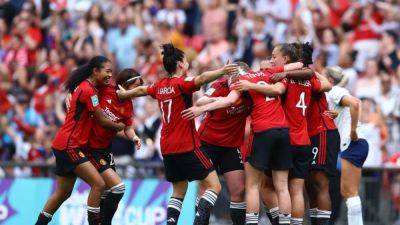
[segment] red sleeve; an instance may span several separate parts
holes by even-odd
[[[284,86],[286,90],[288,87],[288,79],[284,79],[280,81],[277,83],[282,83]]]
[[[82,88],[82,93],[80,97],[79,101],[84,104],[89,112],[93,112],[100,108],[98,95],[97,95],[96,91],[92,88]]]
[[[124,124],[127,126],[132,126],[133,124],[133,114],[134,116],[133,109],[133,103],[129,103],[131,104],[128,107],[127,105],[128,113],[126,114],[130,115],[125,119]]]
[[[156,84],[152,84],[152,85],[147,87],[147,94],[151,96],[152,98],[156,99]]]
[[[262,71],[267,75],[267,74],[270,75],[268,74],[280,73],[284,72],[284,66],[278,66],[280,67],[275,67],[265,70]]]
[[[178,84],[181,89],[183,93],[187,94],[191,94],[199,90],[200,88],[195,85],[195,81],[194,77],[183,77],[179,79],[179,83]]]
[[[312,76],[310,79],[311,87],[313,92],[319,92],[321,88],[321,82],[315,77],[317,76]]]

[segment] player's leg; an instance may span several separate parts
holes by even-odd
[[[279,224],[279,213],[278,200],[273,184],[272,177],[272,173],[273,172],[269,171],[264,172],[269,174],[267,175],[263,175],[261,183],[260,191],[260,195],[262,199],[263,203],[265,207],[266,213],[272,225],[276,225]]]
[[[361,202],[360,198],[358,194],[359,186],[361,178],[361,169],[353,165],[345,159],[341,159],[342,166],[341,183],[341,194],[346,200],[348,219],[349,225],[363,225],[362,217],[362,213]]]
[[[276,129],[272,136],[273,139],[275,140],[273,146],[273,153],[271,157],[270,167],[272,171],[272,177],[275,191],[277,195],[278,200],[279,214],[279,224],[290,224],[291,214],[291,202],[288,185],[288,179],[289,169],[293,168],[292,156],[292,152],[289,145],[290,140],[289,135],[289,129]]]
[[[337,144],[341,141],[337,139],[336,135],[332,135],[332,137],[327,138],[327,132],[324,131],[310,138],[312,145],[312,159],[310,167],[311,171],[306,185],[307,192],[310,200],[310,216],[312,225],[320,224],[325,225],[329,224],[331,213],[331,201],[329,191],[329,173],[333,173],[332,171],[336,166],[337,155],[336,157],[339,147]]]
[[[105,193],[103,192],[102,196],[103,200],[100,208],[101,209],[102,225],[110,225],[113,217],[118,207],[118,205],[123,196],[125,192],[125,185],[122,180],[119,176],[112,168],[109,168],[101,172],[101,176],[104,180],[106,184],[107,190],[105,198],[103,197]]]
[[[292,225],[303,225],[304,210],[305,206],[304,201],[304,191],[303,193],[305,180],[309,173],[309,166],[311,162],[312,158],[311,150],[310,146],[291,146],[292,153],[293,159],[293,168],[289,172],[289,189],[291,200],[292,209],[291,212],[292,215],[291,222]]]
[[[221,184],[220,184],[218,176],[215,170],[214,170],[208,174],[207,177],[200,181],[201,185],[203,186],[205,190],[203,195],[202,196],[199,201],[197,213],[196,211],[196,217],[194,223],[196,225],[204,225],[208,224],[211,212],[212,209],[215,204],[218,197],[218,195],[221,190]]]
[[[253,225],[258,224],[258,220],[260,207],[259,202],[260,185],[262,173],[263,172],[254,167],[249,163],[245,163],[245,175],[246,177],[245,182],[245,186],[246,194],[245,192],[246,200],[246,225]]]
[[[239,148],[224,148],[221,153],[220,162],[219,168],[225,179],[230,196],[230,213],[233,225],[243,225],[245,222],[246,209],[245,194],[245,180],[244,169],[242,160]]]
[[[173,187],[173,193],[169,201],[167,209],[167,225],[176,225],[178,222],[182,208],[183,201],[188,187],[188,181],[184,180],[185,181],[177,181],[172,183]]]
[[[292,208],[291,213],[292,218],[291,219],[291,224],[294,225],[302,225],[303,223],[304,211],[304,197],[303,193],[304,183],[304,179],[298,178],[291,178],[289,181],[289,189],[291,200],[291,204]]]
[[[67,177],[57,176],[56,180],[57,184],[57,186],[56,190],[50,197],[47,201],[42,211],[39,216],[37,221],[34,225],[44,225],[48,224],[51,220],[52,216],[65,200],[67,200],[70,196],[72,192],[76,179],[76,177]]]
[[[88,218],[89,225],[96,225],[100,224],[101,220],[100,213],[100,203],[102,192],[106,189],[106,185],[103,179],[100,175],[95,167],[89,162],[84,163],[80,164],[74,169],[74,173],[83,180],[88,183],[91,188],[88,198],[87,202]]]
[[[341,154],[341,164],[342,168],[341,185],[341,192],[342,196],[346,199],[347,210],[349,225],[363,225],[362,212],[362,206],[360,198],[358,192],[361,178],[362,168],[368,154],[368,145],[367,141],[363,139],[358,140],[350,143],[349,148]]]
[[[230,212],[233,225],[242,225],[245,223],[246,213],[245,190],[244,186],[245,180],[244,171],[242,170],[229,171],[231,172],[224,173],[224,177],[230,194]]]

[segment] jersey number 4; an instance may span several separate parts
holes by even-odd
[[[170,99],[166,100],[160,101],[160,107],[162,114],[162,116],[164,123],[170,123],[171,110],[172,106],[172,99]]]
[[[302,109],[302,115],[305,116],[306,109],[307,107],[305,103],[305,92],[301,92],[299,100],[296,105],[296,107]]]

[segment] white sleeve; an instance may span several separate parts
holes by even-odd
[[[166,19],[166,14],[165,10],[161,10],[156,14],[156,18],[158,22],[164,22],[168,19]]]
[[[330,92],[329,90],[328,96],[329,100],[333,102],[334,104],[339,105],[343,97],[347,95],[350,95],[348,91],[348,90],[345,89],[340,87],[334,86],[331,90]]]

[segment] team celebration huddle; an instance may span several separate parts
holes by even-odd
[[[160,144],[166,180],[172,183],[173,189],[167,208],[167,225],[177,225],[189,181],[199,181],[199,188],[194,221],[182,221],[186,224],[204,225],[209,224],[211,212],[221,190],[219,174],[225,179],[230,196],[230,214],[233,225],[246,225],[261,224],[259,220],[262,205],[272,225],[287,224],[299,225],[309,219],[312,225],[329,225],[331,216],[331,203],[329,189],[330,178],[337,175],[340,166],[340,193],[346,201],[348,224],[363,225],[361,200],[358,193],[362,166],[368,154],[368,144],[358,127],[362,101],[352,96],[344,87],[347,81],[339,66],[327,67],[321,74],[313,70],[313,47],[308,43],[287,43],[276,45],[273,49],[271,59],[262,61],[259,71],[254,71],[244,62],[229,62],[221,68],[194,76],[188,76],[189,63],[183,51],[169,43],[161,45],[162,63],[168,75],[149,86],[144,84],[140,74],[133,69],[125,69],[113,76],[111,61],[103,56],[95,56],[86,64],[75,69],[64,85],[69,94],[66,103],[68,109],[65,121],[53,141],[52,147],[56,160],[57,189],[47,201],[37,220],[36,225],[48,224],[59,207],[71,195],[77,176],[91,186],[87,201],[88,225],[110,225],[126,187],[116,171],[110,148],[111,140],[118,132],[123,132],[140,149],[141,141],[134,131],[132,99],[143,96],[150,96],[158,101],[162,120]],[[206,88],[203,96],[194,101],[193,94],[202,88]],[[201,125],[197,130],[195,122],[202,115]],[[309,205],[309,212],[305,212],[305,205]]]

